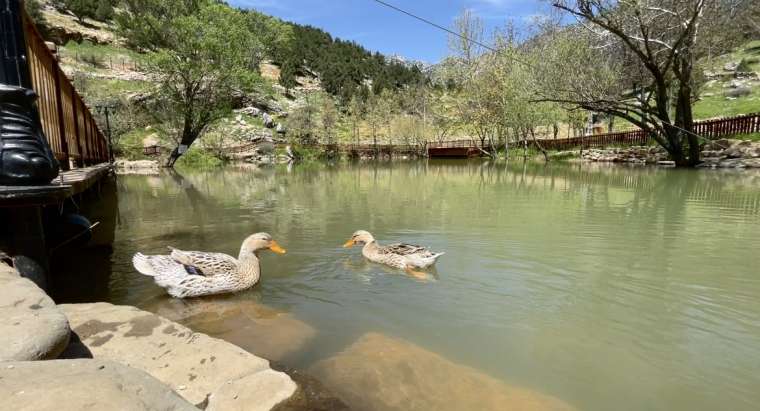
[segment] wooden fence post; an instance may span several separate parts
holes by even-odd
[[[60,165],[63,170],[69,170],[70,166],[69,159],[69,149],[66,134],[64,115],[62,97],[60,75],[61,75],[60,71],[55,70],[54,66],[51,70],[54,74],[54,81],[58,122],[61,141],[61,148],[64,154],[64,158]],[[54,61],[52,65],[56,65]]]

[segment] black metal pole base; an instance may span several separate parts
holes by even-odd
[[[0,185],[31,185],[46,184],[58,176],[59,165],[52,152],[43,133],[35,105],[36,95],[33,90],[4,84],[0,84]]]

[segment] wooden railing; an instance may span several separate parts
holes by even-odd
[[[702,121],[696,122],[694,132],[699,135],[709,139],[713,139],[730,135],[756,133],[760,132],[760,113],[754,113],[752,114],[742,115],[734,117]]]
[[[340,151],[348,152],[363,153],[379,152],[386,153],[417,153],[423,151],[422,146],[415,145],[395,144],[380,144],[376,145],[372,144],[348,144],[346,145],[336,145]]]
[[[463,148],[478,147],[481,145],[475,140],[468,140],[464,139],[462,140],[456,140],[437,142],[432,142],[428,143],[427,148]]]
[[[28,61],[33,88],[38,95],[38,107],[43,130],[56,157],[64,170],[68,169],[70,159],[80,166],[107,162],[109,157],[107,140],[99,128],[92,114],[61,68],[55,56],[48,48],[39,32],[26,12],[22,12],[23,27],[26,40]]]
[[[146,156],[155,156],[160,155],[162,151],[162,147],[157,145],[154,145],[150,146],[144,146],[143,149],[143,154]]]
[[[588,148],[603,147],[614,145],[647,145],[652,137],[642,130],[624,132],[600,134],[566,139],[539,139],[538,142],[544,149],[563,150],[580,147]],[[755,133],[760,132],[760,112],[732,117],[699,121],[694,123],[694,133],[706,139],[714,139],[733,135]],[[527,140],[528,145],[536,144],[531,140]]]
[[[633,130],[633,131],[609,133],[562,139],[550,139],[524,140],[509,143],[513,147],[522,147],[525,143],[529,146],[535,146],[536,142],[545,149],[554,150],[567,150],[580,147],[589,148],[598,148],[616,145],[645,145],[651,142],[651,136],[643,130]],[[760,113],[755,113],[738,116],[694,122],[694,133],[708,139],[714,139],[739,134],[760,133]],[[463,148],[468,147],[477,148],[481,146],[477,140],[462,139],[442,142],[430,142],[427,148]],[[488,149],[488,143],[486,145],[483,149]]]
[[[614,145],[646,145],[649,141],[650,137],[645,131],[639,130],[627,132],[610,133],[563,139],[540,139],[536,141],[545,149],[550,150],[567,150],[575,147],[594,148],[599,148]],[[530,146],[537,144],[532,140],[527,140],[527,144]],[[518,142],[516,146],[520,146],[524,142]]]

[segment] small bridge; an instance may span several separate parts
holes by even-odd
[[[479,156],[485,152],[477,141],[473,140],[452,140],[454,141],[433,142],[428,144],[427,149],[428,156],[432,158],[466,158]]]

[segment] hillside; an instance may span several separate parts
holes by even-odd
[[[407,144],[444,137],[450,139],[473,138],[472,129],[460,113],[463,104],[456,97],[458,90],[448,90],[449,86],[417,87],[428,82],[429,72],[434,78],[439,67],[423,68],[421,64],[406,62],[401,58],[371,53],[357,44],[340,40],[319,29],[288,23],[255,11],[244,11],[248,27],[262,44],[257,69],[262,81],[255,90],[238,99],[233,111],[214,123],[184,161],[215,162],[223,147],[240,145],[262,138],[281,138],[301,142],[311,141]],[[98,22],[87,17],[81,23],[69,12],[43,2],[41,12],[52,40],[57,42],[62,65],[90,106],[108,104],[117,108],[111,124],[122,155],[140,159],[143,146],[158,145],[168,148],[176,146],[176,127],[156,118],[151,101],[158,87],[146,68],[152,55],[134,41],[122,36],[114,22]],[[732,51],[700,62],[705,81],[694,109],[696,120],[760,111],[760,41],[752,41]],[[568,115],[552,125],[545,123],[534,128],[538,138],[551,138],[554,128],[559,138],[573,136],[586,127],[587,114],[579,113],[571,128]],[[617,119],[613,131],[630,130],[631,124]]]
[[[271,117],[274,125],[284,128],[289,114],[308,104],[320,105],[327,99],[345,105],[356,95],[380,94],[386,89],[424,82],[424,77],[418,65],[370,52],[357,44],[340,40],[319,29],[290,23],[250,10],[245,10],[244,14],[263,46],[258,71],[263,81],[254,93],[245,96],[235,110],[211,127],[211,135],[202,141],[203,148],[210,149],[239,144],[263,137],[271,138],[277,135],[274,127],[266,128],[264,115]],[[173,146],[171,127],[159,123],[144,108],[157,86],[146,69],[151,57],[131,40],[122,37],[114,21],[100,21],[87,17],[80,21],[57,1],[41,1],[37,18],[46,37],[56,44],[62,67],[91,107],[106,104],[117,107],[111,122],[115,138],[126,157],[141,158],[142,146],[156,144],[168,147]],[[336,124],[336,135],[343,135],[345,127]]]
[[[697,119],[705,119],[730,116],[760,111],[760,39],[745,44],[733,51],[705,61],[702,65],[707,81],[701,90],[700,99],[695,105],[694,114]]]

